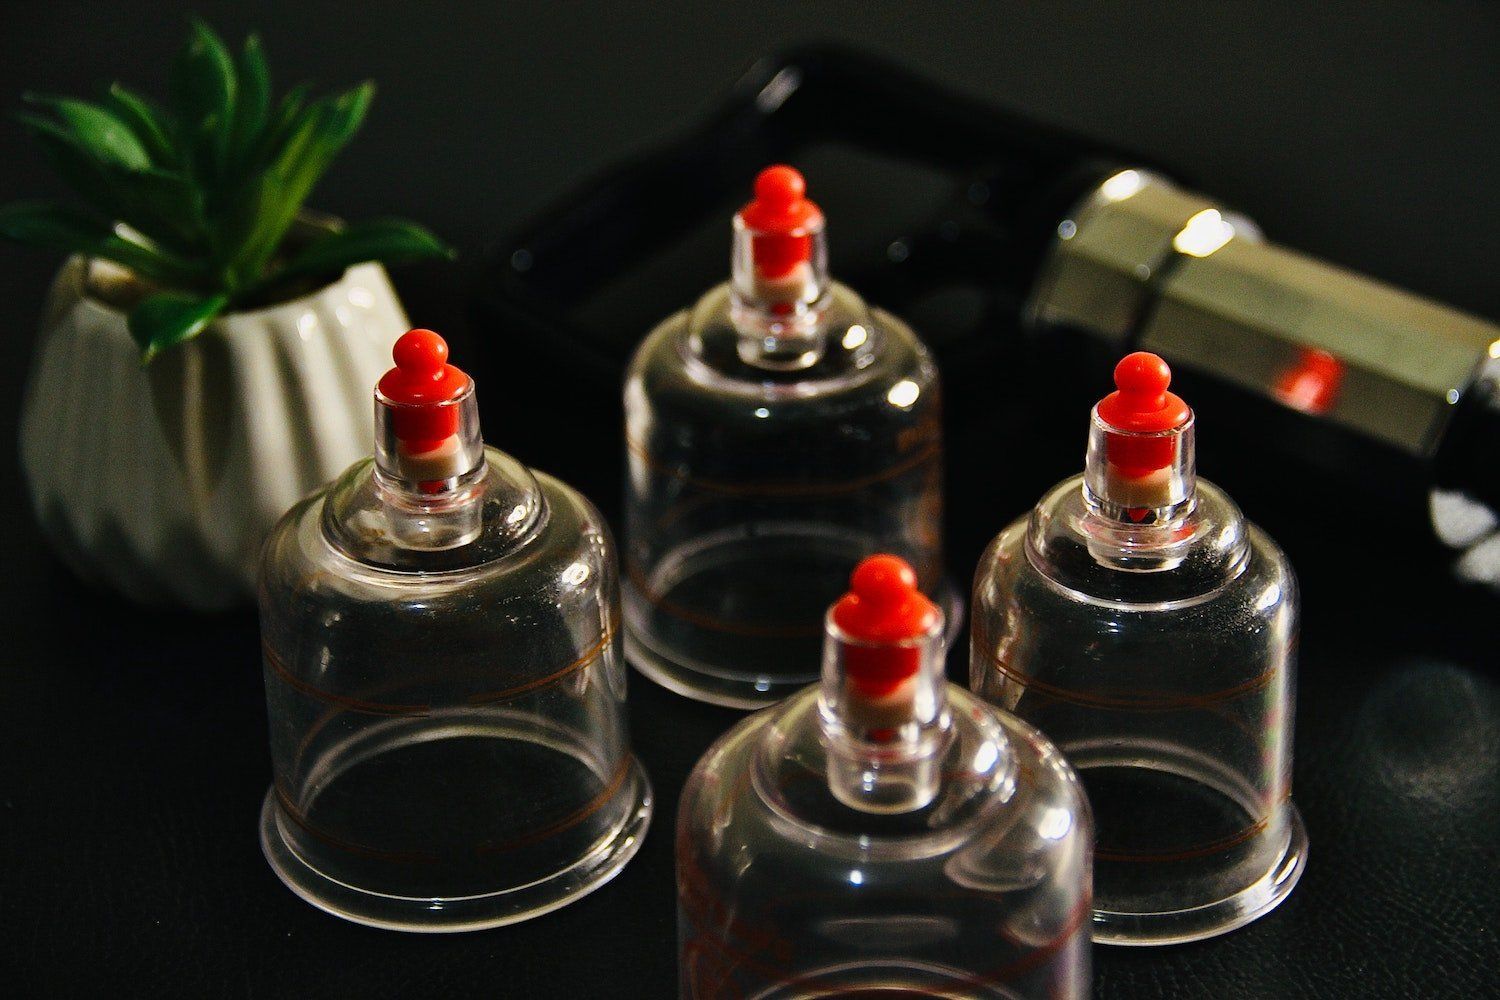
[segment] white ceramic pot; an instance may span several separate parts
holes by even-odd
[[[113,266],[74,258],[63,267],[53,287],[21,416],[21,457],[37,519],[63,558],[81,575],[143,602],[208,610],[236,605],[253,596],[262,539],[290,505],[372,450],[373,419],[372,386],[389,365],[392,345],[409,324],[382,266],[372,263],[352,267],[337,281],[295,300],[221,317],[197,338],[165,352],[144,368],[122,312],[90,292]]]

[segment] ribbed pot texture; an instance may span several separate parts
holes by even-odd
[[[262,540],[287,508],[373,449],[372,386],[388,366],[393,343],[409,324],[383,268],[375,262],[351,267],[341,279],[305,296],[265,308],[225,315],[196,339],[166,351],[144,368],[122,312],[87,293],[89,261],[72,259],[54,283],[22,407],[20,453],[31,499],[42,527],[62,558],[79,574],[141,602],[213,610],[245,603],[253,596]]]

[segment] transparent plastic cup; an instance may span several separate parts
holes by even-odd
[[[554,909],[603,884],[637,852],[652,810],[651,788],[627,741],[615,558],[607,530],[593,506],[567,486],[530,470],[480,441],[472,382],[458,372],[448,397],[422,382],[414,402],[388,376],[377,395],[378,453],[290,511],[268,540],[259,595],[274,782],[262,810],[260,841],[273,869],[294,892],[324,910],[360,923],[411,931],[459,931],[515,922]]]
[[[826,615],[822,681],[743,721],[717,742],[695,767],[682,795],[677,830],[680,995],[685,998],[939,997],[1067,999],[1088,996],[1091,820],[1082,790],[1065,760],[1036,730],[944,680],[942,615],[915,591],[915,574],[897,560],[876,555],[856,570],[852,591]]]
[[[823,610],[841,593],[850,565],[877,551],[895,552],[915,566],[923,588],[941,602],[956,628],[962,603],[942,575],[942,446],[939,378],[931,356],[907,325],[828,277],[823,215],[802,193],[802,179],[787,167],[772,167],[757,182],[757,198],[734,218],[733,278],[654,330],[637,351],[626,380],[625,605],[628,655],[637,668],[668,688],[701,700],[745,708],[767,705],[815,680]]]
[[[1298,598],[1296,579],[1284,555],[1217,487],[1195,476],[1193,415],[1167,388],[1166,366],[1152,355],[1131,355],[1116,372],[1121,394],[1140,393],[1135,412],[1102,402],[1093,414],[1086,473],[1061,483],[992,542],[976,571],[970,672],[972,689],[1047,733],[1070,760],[1088,791],[1096,819],[1094,939],[1111,944],[1167,944],[1219,935],[1266,914],[1289,894],[1306,864],[1307,836],[1290,794]]]

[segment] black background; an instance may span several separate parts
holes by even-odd
[[[490,241],[571,185],[705,108],[753,57],[790,41],[842,38],[903,61],[969,92],[1158,157],[1256,219],[1274,238],[1491,317],[1500,316],[1500,183],[1500,4],[1418,1],[1359,5],[1035,3],[596,3],[203,3],[195,6],[230,38],[260,29],[279,85],[308,77],[334,87],[372,76],[382,87],[367,127],[312,201],[348,219],[399,213],[423,220],[464,252],[461,265],[400,270],[394,276],[413,320],[453,335],[456,356],[477,337],[465,324],[464,283]],[[632,688],[634,739],[658,789],[658,814],[641,856],[613,883],[578,905],[518,927],[451,937],[405,936],[347,925],[298,902],[268,871],[255,844],[256,811],[269,777],[255,625],[249,612],[206,618],[144,611],[78,585],[52,560],[32,524],[17,471],[14,424],[34,326],[55,259],[0,246],[0,553],[0,975],[16,996],[291,997],[663,997],[675,991],[670,833],[680,783],[704,745],[736,715],[687,703],[636,677]],[[1494,677],[1497,598],[1456,585],[1411,510],[1381,516],[1381,497],[1339,495],[1311,480],[1289,483],[1284,502],[1250,510],[1289,550],[1306,588],[1295,790],[1312,838],[1311,862],[1300,887],[1275,915],[1220,940],[1156,951],[1095,950],[1099,997],[1396,997],[1493,995],[1500,952],[1500,703]],[[182,8],[125,3],[42,3],[0,11],[0,104],[15,106],[23,89],[81,94],[116,78],[158,94],[184,29]],[[59,192],[12,122],[0,124],[0,200]],[[1005,509],[988,524],[955,525],[958,539],[982,539],[1020,511]],[[531,434],[526,461],[548,468],[545,435]],[[977,554],[966,540],[951,557],[963,577]],[[486,427],[491,442],[506,446],[505,427]]]

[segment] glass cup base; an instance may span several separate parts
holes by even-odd
[[[1296,885],[1306,865],[1308,841],[1304,825],[1295,805],[1289,802],[1284,806],[1288,811],[1287,821],[1290,834],[1285,851],[1263,877],[1234,895],[1211,904],[1182,910],[1149,913],[1094,910],[1092,937],[1094,943],[1123,946],[1153,946],[1183,943],[1215,937],[1232,931],[1266,915],[1283,901]]]
[[[285,885],[304,900],[327,913],[361,924],[393,930],[434,933],[471,931],[517,923],[550,912],[576,900],[610,881],[638,851],[652,816],[653,798],[650,783],[638,761],[632,757],[621,794],[631,801],[624,821],[609,838],[573,863],[547,877],[528,884],[484,894],[453,898],[408,897],[368,891],[334,880],[312,866],[292,848],[282,830],[283,818],[274,787],[267,793],[261,813],[259,829],[261,847],[270,866]]]

